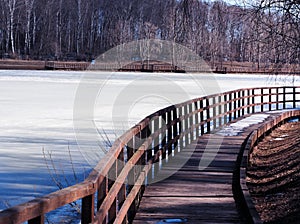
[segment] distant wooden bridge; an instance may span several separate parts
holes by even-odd
[[[81,223],[167,223],[178,222],[195,223],[208,222],[217,223],[240,222],[257,223],[261,222],[254,207],[245,182],[245,172],[248,153],[262,136],[274,127],[292,117],[300,117],[300,111],[293,108],[300,108],[300,86],[293,87],[273,87],[241,89],[199,98],[165,108],[154,113],[147,117],[116,140],[110,150],[94,169],[86,180],[81,183],[0,212],[0,223],[44,223],[45,214],[71,202],[81,200]],[[217,153],[212,153],[213,160],[206,169],[199,169],[200,160],[205,153],[211,154],[205,149],[209,139],[217,142],[217,132],[232,123],[258,113],[268,115],[262,123],[254,123],[237,135],[229,136],[223,136]],[[158,178],[171,168],[172,161],[184,156],[191,151],[186,163],[171,176],[149,186],[148,185],[154,178]],[[214,144],[209,146],[214,151]],[[267,111],[276,111],[271,113]]]
[[[46,61],[45,64],[45,69],[52,70],[86,70],[90,65],[90,63],[86,62],[72,62],[54,61]]]

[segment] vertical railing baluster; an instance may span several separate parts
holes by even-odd
[[[178,126],[180,138],[179,139],[179,146],[180,152],[183,148],[183,146],[184,136],[181,136],[183,131],[184,126],[183,124],[184,120],[183,118],[184,114],[183,113],[183,109],[181,105],[178,109],[180,121]]]
[[[237,109],[236,111],[237,107],[237,93],[235,90],[234,95],[234,107],[233,105],[234,111],[234,119],[237,119]]]
[[[94,219],[95,205],[95,195],[93,194],[86,197],[82,198],[82,202],[81,217],[81,223],[83,224],[87,224],[92,223]]]
[[[211,131],[210,124],[211,126],[210,115],[210,107],[209,98],[206,98],[206,112],[207,126],[207,131],[208,133]]]
[[[201,122],[202,124],[201,125],[200,129],[201,127],[201,136],[204,135],[205,131],[204,122],[203,124],[202,122],[204,121],[204,110],[203,105],[204,107],[203,103],[203,99],[201,99],[200,102],[200,110],[201,108],[200,117],[200,124]]]
[[[135,142],[136,138],[134,135],[133,138],[128,142],[127,149],[127,160],[130,160],[136,150]],[[132,190],[132,189],[136,180],[135,167],[129,171],[128,178],[128,184],[127,189],[128,187],[127,194]],[[127,213],[127,220],[130,224],[133,220],[136,212],[136,200],[134,200],[129,209]]]
[[[192,128],[194,120],[194,115],[190,115],[189,119],[187,120],[189,120],[190,136],[190,142],[187,144],[191,144],[189,143],[194,140],[194,129]],[[193,105],[191,102],[188,107],[190,108],[188,110],[190,111],[187,113],[192,114],[193,112]]]
[[[180,132],[180,128],[178,128],[180,124],[180,121],[178,121],[175,125],[174,123],[172,130],[173,128],[173,137],[176,138],[177,138],[178,135],[180,135],[179,130]],[[177,111],[177,108],[175,107],[174,106],[173,113],[173,120],[177,119],[176,120],[179,118]],[[178,140],[174,141],[174,147],[173,145],[174,150],[174,154],[176,151],[177,146],[178,148],[179,137]]]
[[[249,88],[247,91],[247,114],[250,114],[250,103],[251,103],[250,99],[252,99],[250,97],[251,93]]]
[[[167,150],[168,150],[166,146],[167,142],[166,136],[167,132],[167,130],[160,132],[161,140],[162,155],[162,159],[165,159],[166,158]],[[162,116],[161,114],[161,127],[164,128],[164,127],[167,123],[167,116],[166,112],[163,112]]]
[[[146,156],[145,160],[146,164],[152,157],[153,156],[152,151],[152,144],[149,144],[149,145],[146,152],[145,156]],[[151,128],[148,127],[151,127],[151,122],[149,122],[149,124],[144,128],[145,134],[148,138],[152,133],[151,132]],[[149,175],[146,176],[149,177]]]
[[[293,108],[296,108],[296,87],[293,87]]]
[[[156,138],[155,136],[154,143],[154,155],[158,152],[160,148],[159,136],[158,134]],[[157,132],[159,129],[159,117],[155,117],[154,124],[154,128],[153,133]]]
[[[141,137],[143,144],[146,140],[147,142],[147,140],[150,135],[149,131],[148,126],[144,128],[141,132]],[[147,164],[147,160],[148,160],[147,154],[149,150],[145,148],[145,150],[144,148],[145,152],[141,158],[142,158],[142,165],[146,165]]]
[[[114,184],[117,177],[117,161],[115,161],[110,170],[108,176],[108,192],[113,185]],[[113,202],[111,206],[108,211],[108,223],[112,223],[116,217],[117,207],[117,198],[111,198],[111,199]]]
[[[219,103],[218,111],[218,115],[222,114],[222,97],[220,96],[218,96],[218,105]],[[221,127],[222,125],[222,121],[223,117],[221,116],[219,116],[219,122],[218,127]]]
[[[200,137],[199,136],[199,128],[201,128],[197,125],[199,125],[199,113],[198,111],[195,115],[195,120],[194,124],[196,125],[196,138]],[[198,106],[199,102],[198,100],[194,103],[195,110],[196,112],[199,108],[199,104]]]
[[[232,102],[233,104],[232,99],[232,93],[233,92],[229,93],[229,112],[230,110],[229,117],[229,122],[233,121],[232,120]]]
[[[227,95],[224,95],[224,116],[223,120],[224,118],[224,123],[225,125],[228,121],[228,114],[227,116],[228,110],[228,106]]]
[[[173,138],[172,133],[172,129],[173,127],[171,126],[172,120],[172,110],[169,110],[167,113],[167,123],[168,127],[167,132],[167,136],[168,154],[170,155],[172,152],[172,146],[171,142]]]
[[[238,119],[241,115],[241,91],[238,91],[237,95],[238,99],[238,101],[237,99],[238,103],[237,107],[238,107],[237,115]]]
[[[269,111],[273,110],[272,109],[272,88],[269,88]]]
[[[264,90],[265,89],[261,88],[261,102],[260,100],[261,108],[261,112],[265,111],[264,110]]]
[[[143,168],[146,164],[146,160],[145,162],[146,156],[146,148],[139,160],[137,164],[139,167],[139,176],[141,175],[143,171]],[[145,129],[141,130],[140,134],[140,138],[142,141],[140,145],[142,145],[147,138],[148,136],[148,130],[147,128],[143,128]],[[141,187],[139,192],[139,196],[138,203],[139,204],[142,198],[145,188],[145,182]],[[138,176],[137,178],[139,178]]]
[[[101,176],[100,178],[103,180],[100,180],[97,192],[97,211],[98,211],[107,194],[107,190],[108,184],[107,177]]]
[[[125,183],[123,183],[121,189],[119,191],[117,198],[117,213],[121,208],[123,204],[126,199],[126,187]],[[125,165],[124,156],[124,148],[122,148],[118,157],[117,164],[117,168],[118,168],[117,172],[117,176],[119,176],[121,172]]]
[[[190,133],[185,131],[187,131],[189,127],[189,117],[186,117],[184,120],[184,129],[183,131],[186,132],[185,134],[184,140],[185,139],[184,143],[184,147],[188,145],[189,143],[189,134]],[[188,105],[185,105],[184,108],[184,116],[188,116]]]
[[[155,156],[158,152],[160,148],[159,135],[156,137],[155,138],[153,142],[154,142],[154,154]],[[154,120],[154,122],[153,133],[157,132],[159,129],[159,117],[156,116]],[[159,170],[159,166],[160,158],[158,158],[158,161],[155,161],[154,166],[154,177],[156,176]]]
[[[255,107],[256,107],[255,104],[255,100],[256,98],[255,93],[255,89],[252,89],[252,106],[253,104],[252,109],[252,113],[255,113],[256,112]]]
[[[39,216],[33,219],[29,220],[28,219],[28,224],[44,224],[45,218],[44,220],[44,215],[40,216]]]
[[[137,211],[139,203],[140,203],[141,195],[141,189],[136,196],[131,206],[130,207],[128,214],[128,219],[129,223],[131,223]],[[134,138],[133,144],[134,154],[142,144],[143,143],[143,139],[142,130],[139,129],[139,131]],[[133,178],[131,177],[129,178],[133,179],[132,185],[134,185],[136,181],[139,177],[141,173],[141,167],[140,160],[139,160],[133,169]],[[132,175],[130,174],[129,174],[130,176]]]
[[[216,102],[216,96],[213,97],[213,103],[212,101],[213,106],[212,104],[213,108],[213,129],[215,130],[217,126],[216,121],[217,121],[216,118],[216,111],[217,107]]]
[[[245,103],[245,90],[242,90],[242,97],[241,95],[242,99],[241,101],[242,103],[241,107],[242,105],[242,114],[240,115],[244,116],[245,114],[245,107],[244,109]]]
[[[279,87],[276,87],[276,110],[279,110]]]
[[[283,87],[283,109],[286,109],[286,87]]]

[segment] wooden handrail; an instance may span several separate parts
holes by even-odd
[[[81,223],[126,223],[132,221],[143,193],[145,182],[152,178],[148,173],[154,166],[154,176],[158,171],[156,163],[169,154],[176,148],[183,149],[199,136],[219,128],[231,121],[246,114],[274,110],[293,108],[300,106],[300,86],[293,87],[269,87],[240,89],[198,98],[164,108],[148,116],[117,139],[107,154],[96,166],[85,181],[75,185],[0,212],[0,223],[21,223],[27,221],[31,223],[43,223],[45,214],[62,206],[81,199],[82,214]]]

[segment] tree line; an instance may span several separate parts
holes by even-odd
[[[243,62],[252,62],[258,65],[272,63],[278,64],[283,63],[299,63],[300,51],[300,17],[299,1],[295,0],[282,1],[278,0],[268,0],[262,1],[258,4],[240,5],[230,5],[222,1],[184,0],[84,0],[0,0],[0,57],[25,58],[47,60],[90,60],[102,53],[120,44],[136,40],[148,38],[154,38],[173,41],[186,46],[210,62],[234,61]]]

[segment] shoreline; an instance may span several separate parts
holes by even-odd
[[[31,60],[5,59],[0,59],[0,70],[53,70],[76,71],[83,71],[91,66],[96,66],[90,68],[93,69],[107,71],[133,72],[171,72],[178,73],[178,71],[170,69],[168,71],[162,70],[144,70],[136,69],[137,65],[140,66],[138,62],[132,62],[131,64],[127,65],[121,69],[118,69],[115,65],[111,65],[103,64],[94,65],[90,62],[80,61],[53,61]],[[224,62],[221,67],[216,64],[212,67],[212,72],[216,74],[250,74],[273,75],[300,75],[300,70],[296,69],[289,69],[285,68],[280,70],[276,70],[268,68],[264,68],[258,69],[252,67],[249,63],[233,62]],[[185,71],[179,69],[180,73],[185,73]],[[173,65],[166,65],[170,67]],[[246,67],[245,64],[249,64]]]

